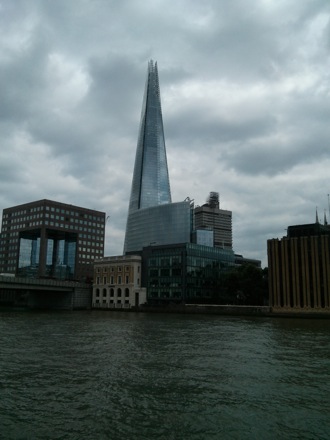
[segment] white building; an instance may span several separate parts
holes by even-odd
[[[146,289],[141,287],[141,257],[136,255],[127,255],[123,256],[117,256],[107,257],[100,259],[94,261],[94,278],[92,304],[92,308],[124,308],[137,307],[146,302]]]

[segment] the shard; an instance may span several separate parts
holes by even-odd
[[[129,213],[137,210],[171,202],[171,196],[168,171],[161,105],[157,64],[149,60],[147,77],[142,108],[141,119],[132,184],[129,208]]]
[[[141,117],[129,206],[126,229],[124,248],[124,253],[141,251],[143,247],[153,244],[170,244],[190,241],[191,219],[190,201],[171,203],[171,196],[166,153],[157,64],[149,60]]]

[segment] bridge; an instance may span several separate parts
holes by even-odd
[[[70,281],[66,281],[50,279],[38,279],[26,278],[4,275],[0,275],[0,306],[51,309],[73,310],[76,309],[90,309],[92,300],[92,286],[89,284]]]

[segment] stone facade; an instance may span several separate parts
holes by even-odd
[[[116,256],[103,258],[94,262],[94,276],[92,302],[92,308],[117,309],[128,309],[132,307],[139,307],[139,305],[146,303],[146,289],[141,287],[141,266],[142,264],[141,257],[136,255],[127,255],[125,256]]]

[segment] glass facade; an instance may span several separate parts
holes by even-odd
[[[65,233],[54,230],[47,230],[43,241],[45,249],[45,257],[44,261],[40,261],[41,247],[41,230],[34,231],[25,231],[20,233],[19,248],[18,270],[17,272],[18,276],[27,277],[37,277],[40,265],[44,265],[43,276],[58,279],[73,279],[75,270],[77,242],[77,234],[71,233]]]
[[[38,271],[39,265],[40,243],[40,231],[35,231],[34,233],[26,234],[20,237],[19,244],[19,251],[18,272],[18,276],[35,277]]]
[[[143,260],[145,263],[144,276],[143,280],[147,288],[148,303],[156,305],[174,303],[226,303],[226,292],[223,288],[223,275],[235,265],[233,251],[224,249],[220,249],[189,243],[176,246],[150,247],[143,249]]]
[[[130,213],[128,217],[124,249],[124,253],[129,252],[135,252],[142,251],[143,247],[151,245],[159,245],[183,243],[190,242],[191,224],[193,212],[190,201],[185,201],[156,206],[149,208],[143,209]]]
[[[143,247],[151,243],[164,244],[190,241],[190,204],[171,204],[171,195],[168,171],[162,114],[161,105],[157,64],[150,61],[148,65],[148,71],[142,107],[141,119],[134,168],[126,229],[124,248],[124,253],[141,251]]]
[[[163,124],[161,106],[157,63],[150,61],[148,67],[148,72],[142,108],[140,127],[134,169],[129,208],[129,214],[133,211],[167,203],[171,203],[171,195],[167,163],[165,143]]]
[[[213,230],[203,229],[198,229],[200,230],[195,230],[193,233],[193,243],[211,247],[213,247],[214,239],[214,232]]]

